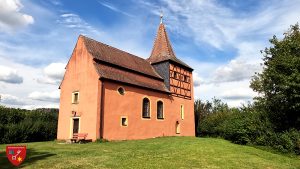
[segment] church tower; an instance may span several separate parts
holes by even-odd
[[[151,54],[151,56],[147,59],[160,75],[160,76],[164,78],[164,82],[167,87],[173,96],[179,97],[187,99],[192,99],[192,73],[193,69],[182,61],[176,57],[168,37],[164,23],[162,21],[162,15],[161,20],[157,33],[153,48]]]

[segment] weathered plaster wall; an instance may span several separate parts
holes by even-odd
[[[101,81],[98,81],[99,77],[94,67],[92,58],[87,51],[83,44],[83,38],[79,37],[79,38],[71,57],[67,65],[65,74],[64,79],[61,85],[60,105],[58,125],[57,139],[70,139],[72,136],[72,119],[74,115],[72,111],[76,112],[76,117],[80,117],[79,128],[79,133],[88,133],[88,138],[95,140],[99,138],[100,116],[100,109]],[[72,92],[79,91],[79,104],[72,104]]]

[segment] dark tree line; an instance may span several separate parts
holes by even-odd
[[[58,113],[58,109],[42,109],[30,110],[11,108],[0,106],[0,144],[19,143],[26,142],[45,141],[52,140],[56,139],[57,127]]]

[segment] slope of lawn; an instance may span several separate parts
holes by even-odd
[[[98,143],[78,144],[64,144],[56,142],[44,142],[28,143],[22,144],[27,146],[27,156],[25,161],[20,168],[111,168],[133,168],[137,169],[142,168],[211,168],[217,169],[232,168],[241,168],[245,169],[252,168],[275,169],[286,168],[300,168],[300,157],[291,157],[284,155],[276,154],[249,146],[244,146],[233,144],[225,140],[212,138],[178,137],[167,137],[163,138],[159,138],[143,140]],[[5,145],[0,145],[0,169],[13,168],[6,158]]]

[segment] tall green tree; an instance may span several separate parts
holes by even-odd
[[[291,26],[289,30],[283,34],[284,38],[280,40],[275,36],[270,40],[271,46],[262,51],[264,64],[262,73],[256,73],[252,79],[250,87],[255,91],[259,93],[258,101],[264,108],[275,128],[278,131],[286,130],[292,128],[300,129],[300,35],[299,24]]]
[[[199,99],[194,102],[194,106],[195,124],[195,131],[197,136],[199,136],[201,132],[199,126],[203,121],[204,119],[210,115],[218,113],[226,112],[226,113],[230,111],[231,110],[225,102],[224,104],[221,100],[214,97],[211,102],[209,101],[207,101],[205,102]]]

